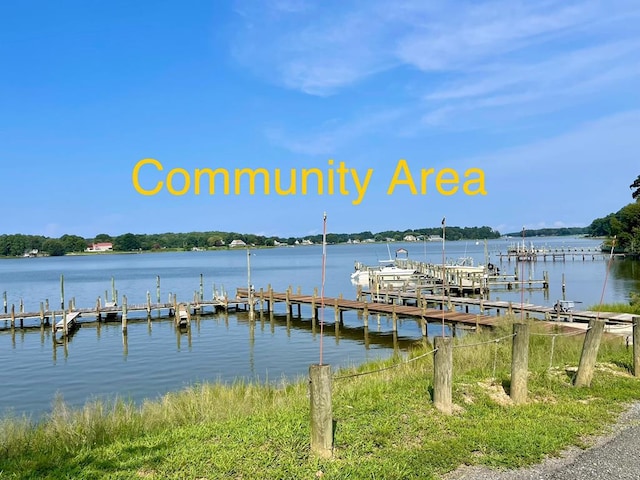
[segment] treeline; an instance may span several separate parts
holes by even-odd
[[[585,235],[589,233],[588,227],[563,227],[559,228],[545,228],[539,229],[525,230],[525,237],[554,236],[564,236],[581,235]],[[522,235],[522,231],[517,232],[513,232],[505,234],[509,236],[517,237]]]
[[[611,213],[605,217],[595,219],[588,228],[588,234],[592,236],[607,237],[609,249],[614,236],[616,240],[615,248],[617,252],[622,252],[640,256],[640,203],[637,201],[623,207],[615,213]]]
[[[75,235],[64,235],[58,238],[51,238],[37,235],[9,234],[0,235],[0,256],[20,256],[31,254],[58,256],[67,254],[84,252],[92,243],[109,242],[113,244],[113,250],[122,252],[135,251],[154,251],[168,249],[190,250],[195,248],[202,249],[227,247],[233,240],[241,240],[248,245],[263,246],[272,246],[280,244],[293,245],[307,239],[314,243],[322,243],[322,234],[300,237],[284,237],[266,236],[233,232],[210,231],[206,232],[143,234],[126,233],[117,237],[102,233],[92,238],[85,238]],[[402,241],[410,235],[421,241],[426,236],[441,236],[443,230],[440,227],[399,231],[387,231],[375,233],[368,231],[357,233],[327,233],[327,242],[332,244],[353,241]],[[500,233],[488,227],[446,227],[446,238],[450,240],[499,238]]]

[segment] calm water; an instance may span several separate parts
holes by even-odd
[[[302,308],[303,320],[293,319],[287,324],[283,305],[279,305],[274,321],[267,316],[251,324],[244,313],[207,315],[193,321],[191,329],[181,333],[166,319],[130,321],[127,336],[122,335],[119,323],[87,324],[78,330],[66,345],[55,345],[48,330],[0,330],[0,414],[11,412],[38,416],[48,411],[57,393],[73,406],[80,406],[91,398],[120,396],[138,401],[204,381],[232,382],[237,379],[274,382],[306,374],[308,366],[319,359],[319,329],[312,333],[308,309]],[[111,278],[114,277],[119,296],[126,295],[130,304],[146,302],[147,291],[156,299],[156,275],[161,278],[161,300],[166,301],[170,293],[176,293],[179,300],[189,301],[200,287],[200,273],[204,276],[206,297],[223,288],[233,295],[237,286],[247,286],[247,255],[245,250],[228,251],[62,257],[0,260],[0,292],[7,291],[9,306],[23,299],[26,311],[38,311],[40,301],[48,300],[52,306],[60,306],[60,274],[64,275],[65,300],[75,297],[77,307],[95,306],[96,298],[111,290]],[[336,338],[333,325],[325,326],[324,360],[335,368],[393,355],[394,349],[403,350],[420,338],[419,326],[412,320],[401,321],[397,335],[392,335],[388,318],[372,319],[367,336],[356,313],[344,313],[345,327]],[[321,286],[322,249],[319,245],[302,247],[253,250],[251,257],[251,281],[258,289],[270,285],[281,292],[290,285],[306,294]],[[525,276],[539,279],[547,270],[551,285],[547,296],[543,291],[526,291],[524,301],[549,306],[562,296],[561,281],[563,273],[567,284],[565,297],[589,305],[599,303],[605,279],[607,260],[540,262],[525,265]],[[349,278],[355,260],[371,264],[389,257],[385,244],[327,246],[326,295],[355,298],[355,289]],[[640,264],[617,258],[612,264],[604,295],[605,302],[627,302],[629,292],[640,290]],[[391,244],[391,253],[401,246],[408,249],[410,258],[438,262],[442,261],[442,243]],[[481,264],[485,257],[485,244],[470,242],[447,242],[446,258],[470,256]],[[533,239],[536,246],[560,246],[585,247],[598,246],[598,241],[574,238]],[[517,267],[514,262],[500,264],[494,253],[505,250],[512,240],[494,240],[487,243],[488,258],[505,272],[511,272]],[[492,291],[490,297],[520,302],[520,292]],[[328,323],[333,321],[333,312],[328,310],[326,316]]]

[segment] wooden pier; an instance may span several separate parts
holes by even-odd
[[[497,255],[500,261],[522,261],[533,262],[541,260],[545,262],[550,261],[554,262],[559,261],[564,262],[568,260],[594,261],[603,259],[609,257],[610,253],[603,251],[598,247],[568,247],[550,248],[542,247],[538,248],[533,246],[529,247],[519,245],[508,248],[507,252],[498,252]],[[624,257],[624,254],[614,254],[614,256]]]
[[[319,309],[324,308],[323,315],[333,309],[333,319],[325,318],[329,322],[333,321],[337,329],[343,322],[344,311],[355,311],[367,328],[370,315],[386,315],[392,319],[392,331],[397,331],[397,321],[399,317],[411,318],[420,322],[422,333],[427,336],[427,323],[443,323],[448,325],[474,328],[495,326],[500,320],[501,314],[520,314],[557,324],[560,319],[563,323],[586,322],[598,317],[610,324],[631,324],[631,315],[615,313],[584,311],[559,312],[550,307],[478,298],[444,296],[425,293],[420,290],[406,291],[388,289],[383,292],[376,292],[359,289],[355,301],[341,297],[319,297],[315,291],[312,295],[303,295],[299,288],[296,294],[291,287],[284,292],[276,292],[270,286],[265,290],[251,291],[247,288],[238,288],[234,297],[229,298],[227,294],[215,296],[210,300],[201,299],[195,294],[192,302],[178,302],[174,294],[167,303],[152,303],[148,294],[147,303],[128,305],[126,296],[122,296],[122,304],[108,303],[103,306],[98,299],[94,308],[76,308],[74,301],[70,302],[68,310],[58,311],[42,309],[38,312],[15,311],[13,305],[10,313],[0,313],[0,321],[4,320],[6,329],[10,321],[10,328],[32,328],[50,325],[53,332],[62,332],[64,336],[70,335],[83,321],[107,321],[119,318],[125,334],[129,315],[135,312],[146,314],[146,318],[151,322],[154,311],[161,317],[163,309],[174,320],[177,327],[189,328],[192,314],[207,314],[206,310],[214,311],[257,311],[261,314],[273,314],[277,304],[284,304],[287,315],[294,316],[294,307],[299,318],[303,306],[309,307],[312,325],[319,321]],[[59,321],[55,320],[58,315],[64,317]]]

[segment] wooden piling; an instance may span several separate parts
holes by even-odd
[[[122,301],[122,332],[126,334],[127,330],[127,297],[123,294]]]
[[[512,359],[511,374],[510,396],[514,403],[519,404],[526,403],[528,395],[527,385],[528,375],[529,328],[528,323],[513,323]]]
[[[161,276],[157,275],[156,280],[156,295],[157,303],[159,304],[161,300],[160,285],[160,277]]]
[[[634,316],[632,320],[633,322],[633,368],[634,376],[640,377],[640,316]]]
[[[8,312],[7,293],[5,290],[3,293],[3,310],[6,315]]]
[[[12,329],[15,328],[15,306],[13,303],[11,306],[11,318],[10,320]]]
[[[311,440],[311,451],[322,458],[331,458],[333,449],[333,430],[332,397],[331,370],[330,365],[320,365],[316,364],[309,367],[310,404]]]
[[[392,307],[392,331],[395,332],[397,331],[397,316],[395,302]]]
[[[204,299],[204,282],[203,275],[201,272],[200,277],[200,281],[199,300],[202,302]]]
[[[147,291],[147,306],[146,304],[147,317],[150,317],[151,315],[151,296],[149,291]]]
[[[64,303],[64,275],[61,274],[60,279],[60,287],[61,303],[61,307],[63,310],[65,306]]]
[[[96,317],[98,322],[102,321],[101,320],[101,299],[99,296],[96,301]]]
[[[43,302],[40,302],[39,314],[40,322],[41,326],[43,326],[45,322],[44,317],[44,307]]]
[[[434,371],[433,400],[435,408],[441,412],[447,414],[452,414],[452,381],[453,359],[453,347],[451,337],[434,337],[434,344],[435,349],[434,356]]]
[[[592,379],[600,343],[604,327],[604,321],[599,319],[592,319],[589,323],[589,328],[586,333],[581,356],[580,361],[574,382],[575,387],[589,387]]]

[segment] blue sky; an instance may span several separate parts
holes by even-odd
[[[296,237],[322,231],[322,212],[327,211],[329,232],[400,230],[438,226],[445,215],[449,226],[490,226],[504,232],[555,226],[584,226],[632,201],[629,186],[640,173],[640,3],[636,0],[530,1],[329,1],[273,0],[251,1],[34,1],[0,3],[0,162],[2,174],[2,233],[81,235],[221,230]],[[148,164],[140,169],[139,184],[148,191],[176,168],[193,176],[196,169],[264,169],[271,175],[269,195],[259,186],[252,196],[245,176],[239,193],[224,194],[219,184],[214,195],[189,188],[184,195],[173,195],[164,187],[155,195],[141,195],[134,187],[131,175],[137,162],[150,157],[163,164],[163,172]],[[291,170],[319,169],[325,177],[341,163],[362,178],[373,169],[361,202],[354,206],[355,187],[350,176],[330,194],[311,183],[307,194],[275,194],[272,180],[277,169],[288,180]],[[441,195],[433,181],[436,173],[448,167],[463,176],[471,167],[483,171],[486,195],[453,194]],[[434,169],[425,195],[398,184],[390,196],[388,188],[399,160],[404,158],[416,182],[421,169]],[[184,187],[184,177],[179,171],[171,179],[175,191]]]

